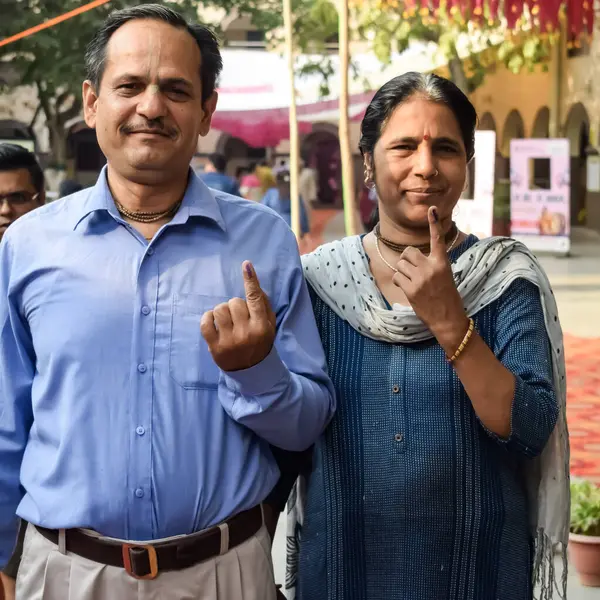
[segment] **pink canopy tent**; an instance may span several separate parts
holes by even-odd
[[[283,140],[289,139],[289,108],[281,108],[227,111],[217,110],[212,121],[212,127],[238,138],[253,147],[275,147]],[[312,123],[317,122],[337,121],[339,116],[339,100],[335,99],[301,105],[297,106],[298,126],[300,134],[310,133],[312,129]],[[362,119],[367,106],[375,92],[370,91],[360,94],[352,95],[349,99],[349,113],[351,121],[358,121]]]
[[[274,108],[272,109],[263,109],[231,111],[223,111],[217,110],[212,120],[212,127],[240,139],[250,146],[259,148],[264,147],[276,147],[282,140],[289,139],[289,108]],[[312,129],[311,123],[299,122],[299,130],[301,134],[309,133]]]
[[[238,138],[253,147],[276,147],[282,140],[289,139],[289,103],[288,76],[284,59],[279,55],[262,51],[225,49],[223,53],[224,67],[223,74],[219,87],[219,99],[216,112],[212,121],[212,127]],[[318,100],[320,79],[316,75],[297,79],[298,101],[297,111],[300,134],[310,133],[314,122],[337,122],[339,117],[339,99]],[[361,119],[374,91],[350,95],[349,102],[350,119]]]

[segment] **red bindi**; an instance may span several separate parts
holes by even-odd
[[[427,141],[430,139],[430,136],[427,134],[424,135],[424,140]]]

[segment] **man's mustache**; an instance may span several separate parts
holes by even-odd
[[[149,123],[136,125],[130,124],[123,125],[121,128],[122,133],[126,134],[141,133],[156,133],[171,138],[175,138],[178,131],[171,127],[168,127],[161,123],[155,122],[157,123]]]

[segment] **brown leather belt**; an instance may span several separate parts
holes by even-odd
[[[135,579],[154,579],[160,572],[184,569],[219,555],[221,551],[221,529],[217,526],[200,533],[165,542],[145,544],[136,544],[122,543],[88,535],[77,529],[65,530],[66,550],[87,559],[103,564],[123,568]],[[229,542],[227,548],[232,548],[241,544],[257,533],[263,525],[262,509],[259,505],[249,510],[238,514],[223,523],[227,525]],[[36,526],[41,535],[53,543],[58,545],[59,531]]]

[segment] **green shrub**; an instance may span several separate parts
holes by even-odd
[[[573,533],[592,536],[600,536],[600,489],[590,481],[585,480],[571,481],[571,522],[570,529]]]

